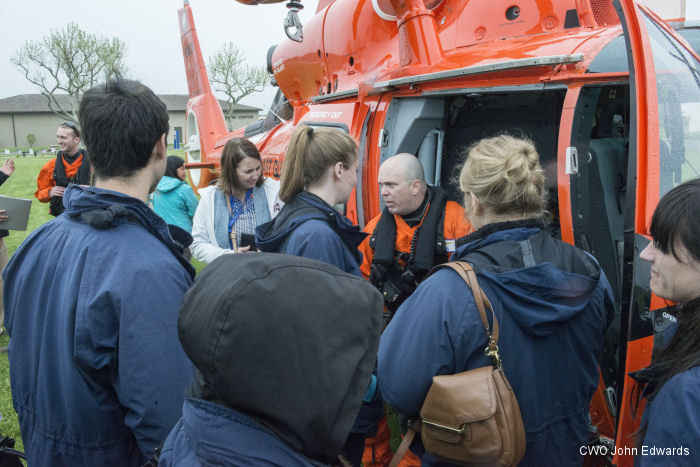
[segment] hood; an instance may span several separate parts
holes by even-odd
[[[322,262],[290,255],[257,253],[237,255],[223,255],[204,268],[185,297],[178,322],[178,332],[183,348],[198,370],[190,395],[231,408],[257,420],[297,451],[310,458],[327,462],[337,457],[358,413],[375,364],[382,318],[382,297],[369,282]]]
[[[605,276],[592,256],[570,245],[552,238],[548,233],[536,228],[510,228],[506,225],[506,229],[480,235],[481,230],[471,234],[474,240],[455,251],[451,261],[468,261],[474,266],[482,286],[494,305],[502,307],[504,312],[510,315],[524,331],[532,335],[543,337],[551,334],[559,324],[570,321],[587,310],[593,294]],[[525,265],[524,255],[532,255],[534,262]]]
[[[329,225],[354,252],[357,248],[368,235],[358,229],[360,228],[353,225],[351,221],[341,214],[319,197],[308,192],[301,192],[289,203],[285,204],[277,217],[271,221],[256,227],[256,244],[259,249],[269,252],[280,252],[287,237],[300,225],[309,220],[314,219],[326,221]]]
[[[102,230],[112,228],[127,222],[137,223],[161,241],[165,246],[169,248],[194,279],[195,271],[191,264],[182,257],[181,252],[183,243],[191,242],[191,236],[186,239],[180,239],[180,244],[174,241],[167,223],[143,202],[137,199],[119,192],[93,187],[85,187],[80,185],[72,184],[64,192],[63,201],[65,208],[65,214],[73,220],[86,224],[94,228]]]
[[[163,176],[157,186],[156,191],[164,193],[172,191],[184,184],[187,183],[176,178],[171,177],[167,176]]]

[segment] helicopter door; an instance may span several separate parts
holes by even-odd
[[[625,447],[635,447],[634,434],[638,427],[642,410],[637,410],[635,419],[631,409],[631,399],[634,382],[627,374],[645,367],[650,363],[655,334],[660,336],[674,319],[663,312],[664,302],[650,293],[649,286],[649,264],[639,259],[639,254],[649,241],[647,231],[653,211],[659,199],[666,191],[688,179],[697,177],[700,166],[700,155],[696,138],[700,125],[700,64],[690,51],[676,39],[668,26],[654,17],[646,8],[638,6],[633,0],[615,0],[614,4],[622,21],[630,69],[630,132],[625,190],[624,227],[621,285],[620,350],[618,380],[623,389],[618,394],[618,411],[615,464],[632,466],[633,458]]]

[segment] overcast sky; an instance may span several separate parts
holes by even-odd
[[[119,37],[127,43],[126,65],[129,69],[128,76],[149,86],[158,94],[187,94],[188,90],[183,60],[177,12],[183,5],[183,0],[120,0],[116,1],[82,0],[57,1],[53,0],[5,0],[0,11],[0,22],[3,26],[0,51],[0,98],[22,94],[39,92],[10,61],[10,57],[28,40],[39,40],[52,29],[61,29],[71,21],[75,21],[82,29],[94,34],[110,37]],[[242,49],[249,64],[265,66],[268,47],[286,40],[282,25],[288,11],[284,3],[254,6],[240,4],[233,0],[190,0],[196,28],[205,59],[228,41],[232,41]],[[262,108],[271,102],[275,89],[268,87],[264,93],[245,99],[241,102]],[[304,0],[305,9],[299,14],[303,22],[314,14],[318,0]]]
[[[27,41],[40,39],[52,29],[61,29],[72,20],[88,32],[109,37],[119,37],[128,44],[126,63],[129,69],[128,77],[142,81],[157,93],[168,94],[184,94],[188,92],[183,62],[177,14],[177,10],[182,7],[183,0],[120,0],[116,1],[72,0],[61,2],[53,0],[5,0],[0,11],[0,22],[3,26],[0,51],[0,98],[27,93],[39,93],[38,88],[29,83],[10,61],[10,56]],[[232,41],[243,50],[249,64],[265,66],[267,48],[286,39],[281,25],[287,13],[285,2],[271,5],[247,6],[232,0],[190,0],[204,57],[211,55],[227,41]],[[242,103],[263,108],[271,102],[275,90],[269,86],[265,92],[244,99]],[[687,0],[687,18],[700,19],[700,0]],[[300,14],[303,24],[315,11],[319,0],[304,0],[305,9]]]

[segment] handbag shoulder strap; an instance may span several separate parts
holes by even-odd
[[[408,423],[407,432],[403,436],[401,443],[393,455],[388,467],[397,467],[400,462],[404,457],[417,433],[421,431],[421,419],[417,417],[417,419]]]
[[[479,284],[473,267],[467,261],[456,261],[438,265],[431,269],[426,277],[432,274],[439,269],[449,268],[455,271],[464,281],[471,290],[483,325],[486,331],[489,341],[485,351],[486,355],[492,359],[493,366],[496,368],[501,368],[501,362],[499,357],[497,344],[499,335],[499,325],[490,301]],[[397,467],[400,461],[403,457],[408,449],[416,434],[421,428],[421,422],[420,417],[417,421],[410,423],[407,431],[399,447],[392,458],[389,467]],[[491,312],[493,320],[493,332],[491,332],[486,314],[487,309]]]
[[[501,362],[498,352],[499,324],[490,301],[479,284],[473,267],[467,261],[454,261],[456,262],[445,263],[435,267],[430,271],[430,275],[439,269],[448,268],[454,270],[464,281],[471,290],[483,325],[489,339],[488,345],[485,352],[492,360],[495,367],[501,367]],[[491,332],[486,314],[486,309],[491,313],[493,320],[493,330]]]

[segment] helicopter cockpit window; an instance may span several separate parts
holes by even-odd
[[[677,31],[693,48],[696,52],[696,53],[700,54],[700,23],[695,22],[695,26],[693,27],[682,28],[677,30]]]
[[[700,63],[684,48],[655,23],[644,16],[644,20],[650,39],[656,74],[659,120],[660,156],[660,197],[675,186],[690,179],[700,177]]]
[[[628,72],[628,64],[626,47],[623,34],[610,41],[595,57],[587,69],[587,73],[603,73]]]

